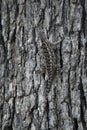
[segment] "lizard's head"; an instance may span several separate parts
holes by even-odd
[[[46,38],[45,33],[40,31],[39,33],[39,37],[41,41],[42,45],[39,47],[44,48],[44,43],[46,40]]]

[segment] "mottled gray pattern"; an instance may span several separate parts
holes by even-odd
[[[0,0],[0,130],[87,130],[87,0]],[[57,54],[57,60],[62,72],[53,82],[50,91],[48,95],[48,101],[46,100],[45,93],[45,86],[46,88],[45,79],[41,75],[41,64],[43,60],[41,57],[40,46],[40,40],[38,35],[39,31],[44,31],[48,40],[54,44],[58,42],[56,56]]]

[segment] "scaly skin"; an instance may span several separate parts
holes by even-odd
[[[47,93],[48,93],[51,87],[53,79],[54,79],[55,73],[57,73],[58,69],[58,66],[56,62],[56,55],[55,55],[52,43],[49,42],[45,36],[46,35],[42,32],[40,32],[39,35],[40,39],[42,43],[43,54],[44,54],[46,62],[46,69],[48,74],[48,78]]]

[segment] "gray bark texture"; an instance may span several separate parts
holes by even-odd
[[[87,130],[87,0],[0,0],[0,130]],[[48,100],[46,99],[45,92],[46,88],[47,76],[45,78],[41,75],[41,71],[43,62],[43,56],[40,45],[42,45],[38,35],[40,31],[44,32],[48,40],[54,44],[57,43],[57,52],[56,50],[58,65],[60,66],[61,72],[54,79],[51,86],[50,91],[48,94]]]

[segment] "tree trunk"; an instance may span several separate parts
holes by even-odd
[[[87,130],[87,0],[1,0],[0,3],[0,130]],[[48,94],[48,100],[46,99],[45,92],[47,85],[46,86],[47,79],[42,77],[41,71],[43,60],[43,55],[40,46],[41,43],[38,35],[40,30],[44,32],[49,41],[53,43],[57,42],[57,52],[56,50],[58,64],[61,69],[61,73],[58,74],[53,81],[50,90]]]

